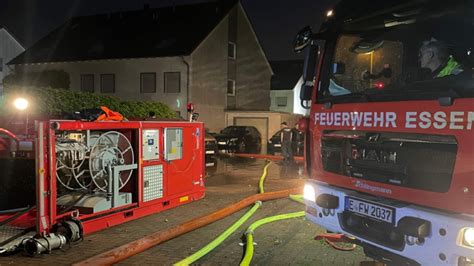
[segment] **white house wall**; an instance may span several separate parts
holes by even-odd
[[[272,111],[288,113],[293,113],[293,107],[294,103],[293,98],[293,90],[271,90],[270,93],[271,97],[271,101],[270,110]],[[285,98],[287,99],[286,104],[286,106],[278,106],[277,102],[277,98],[279,98],[280,97]]]
[[[224,111],[227,105],[226,101],[227,91],[227,59],[228,19],[226,16],[198,47],[191,55],[192,66],[191,85],[192,88],[190,96],[191,102],[195,103],[195,111],[200,113],[199,120],[204,122],[206,127],[213,131],[218,131],[224,127],[225,120]]]
[[[225,113],[228,103],[227,87],[229,62],[228,53],[229,31],[229,14],[208,35],[189,56],[141,59],[124,59],[75,62],[16,65],[29,71],[63,70],[70,74],[71,89],[80,90],[80,85],[81,74],[94,74],[95,92],[100,94],[100,74],[115,74],[115,93],[106,94],[116,96],[125,100],[151,100],[165,103],[175,110],[180,111],[182,116],[186,118],[186,105],[188,101],[195,105],[195,112],[199,113],[199,120],[204,122],[211,131],[217,131],[225,127],[226,120]],[[234,8],[237,14],[236,81],[235,108],[239,110],[268,110],[270,103],[270,81],[272,73],[270,66],[242,7],[239,3]],[[181,93],[175,94],[164,93],[164,72],[181,72]],[[140,76],[141,72],[156,72],[157,81],[156,88],[156,93],[140,93]],[[177,99],[181,104],[181,108],[177,107]],[[187,92],[189,82],[189,95]]]
[[[161,58],[129,59],[117,59],[75,62],[53,63],[22,65],[16,66],[29,71],[62,70],[70,74],[70,89],[79,91],[81,88],[81,75],[86,74],[94,74],[94,87],[95,93],[117,97],[123,100],[150,101],[162,102],[169,105],[174,111],[180,111],[182,116],[186,117],[187,87],[187,74],[188,68],[181,57],[165,57]],[[180,72],[181,93],[164,93],[164,72]],[[140,73],[145,73],[148,72],[156,72],[156,93],[140,93]],[[100,93],[100,74],[115,74],[115,93]],[[177,100],[181,103],[179,109]]]
[[[270,106],[270,87],[271,77],[273,73],[255,33],[242,6],[238,4],[237,39],[237,48],[236,53],[237,57],[236,94],[236,110],[263,110],[268,111]]]
[[[192,54],[192,74],[190,83],[192,88],[190,98],[195,104],[196,112],[200,113],[200,118],[211,131],[218,131],[225,127],[226,119],[224,113],[228,105],[227,100],[234,100],[236,110],[269,110],[270,100],[270,83],[272,72],[268,62],[242,6],[238,4],[235,8],[237,12],[236,67],[236,84],[235,97],[227,97],[227,87],[228,69],[234,62],[229,63],[228,58],[229,24],[229,15],[225,17]]]
[[[271,102],[270,111],[283,112],[300,115],[309,115],[309,110],[302,107],[300,101],[300,95],[301,87],[303,83],[302,76],[292,90],[271,90],[270,92],[271,98]],[[286,106],[278,106],[277,101],[277,97],[287,97],[287,102]]]

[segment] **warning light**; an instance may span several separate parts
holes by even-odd
[[[187,110],[190,114],[191,113],[194,111],[194,104],[192,103],[188,103],[187,106]]]
[[[375,88],[381,90],[385,88],[385,84],[383,82],[379,81],[374,83]]]

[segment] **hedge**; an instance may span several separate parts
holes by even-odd
[[[6,89],[2,104],[0,104],[0,111],[2,115],[9,115],[18,111],[13,108],[12,104],[14,99],[18,97],[22,97],[27,98],[30,103],[27,112],[33,116],[61,117],[65,114],[69,114],[84,109],[98,108],[101,106],[105,106],[124,115],[126,117],[147,117],[150,112],[154,112],[157,118],[175,118],[176,114],[171,108],[164,104],[159,102],[120,101],[117,97],[105,96],[92,93],[73,91],[61,89],[28,87],[29,88],[11,87]]]

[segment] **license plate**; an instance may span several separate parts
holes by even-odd
[[[209,150],[204,153],[206,154],[214,154],[215,153],[214,150]]]
[[[218,142],[219,145],[226,145],[228,143],[224,142]]]
[[[274,147],[281,147],[281,144],[274,144]]]
[[[395,209],[384,206],[370,202],[365,201],[349,197],[345,197],[345,209],[352,212],[360,214],[364,216],[370,217],[377,220],[386,222],[394,224],[395,220]]]

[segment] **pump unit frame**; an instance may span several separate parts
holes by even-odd
[[[34,135],[16,135],[4,129],[0,135],[3,140],[3,151],[0,155],[0,159],[8,165],[19,168],[30,165],[32,169],[24,169],[20,176],[15,176],[16,180],[24,179],[21,184],[29,184],[25,191],[34,189],[36,200],[23,203],[34,207],[22,212],[0,213],[0,223],[15,218],[7,224],[16,228],[35,228],[35,237],[40,239],[57,235],[58,248],[64,244],[58,230],[65,222],[73,220],[81,236],[203,198],[205,194],[204,179],[204,126],[201,122],[169,121],[89,122],[57,120],[35,121]],[[6,196],[11,210],[23,206],[15,206],[17,190]],[[2,180],[11,180],[8,176],[4,176]]]

